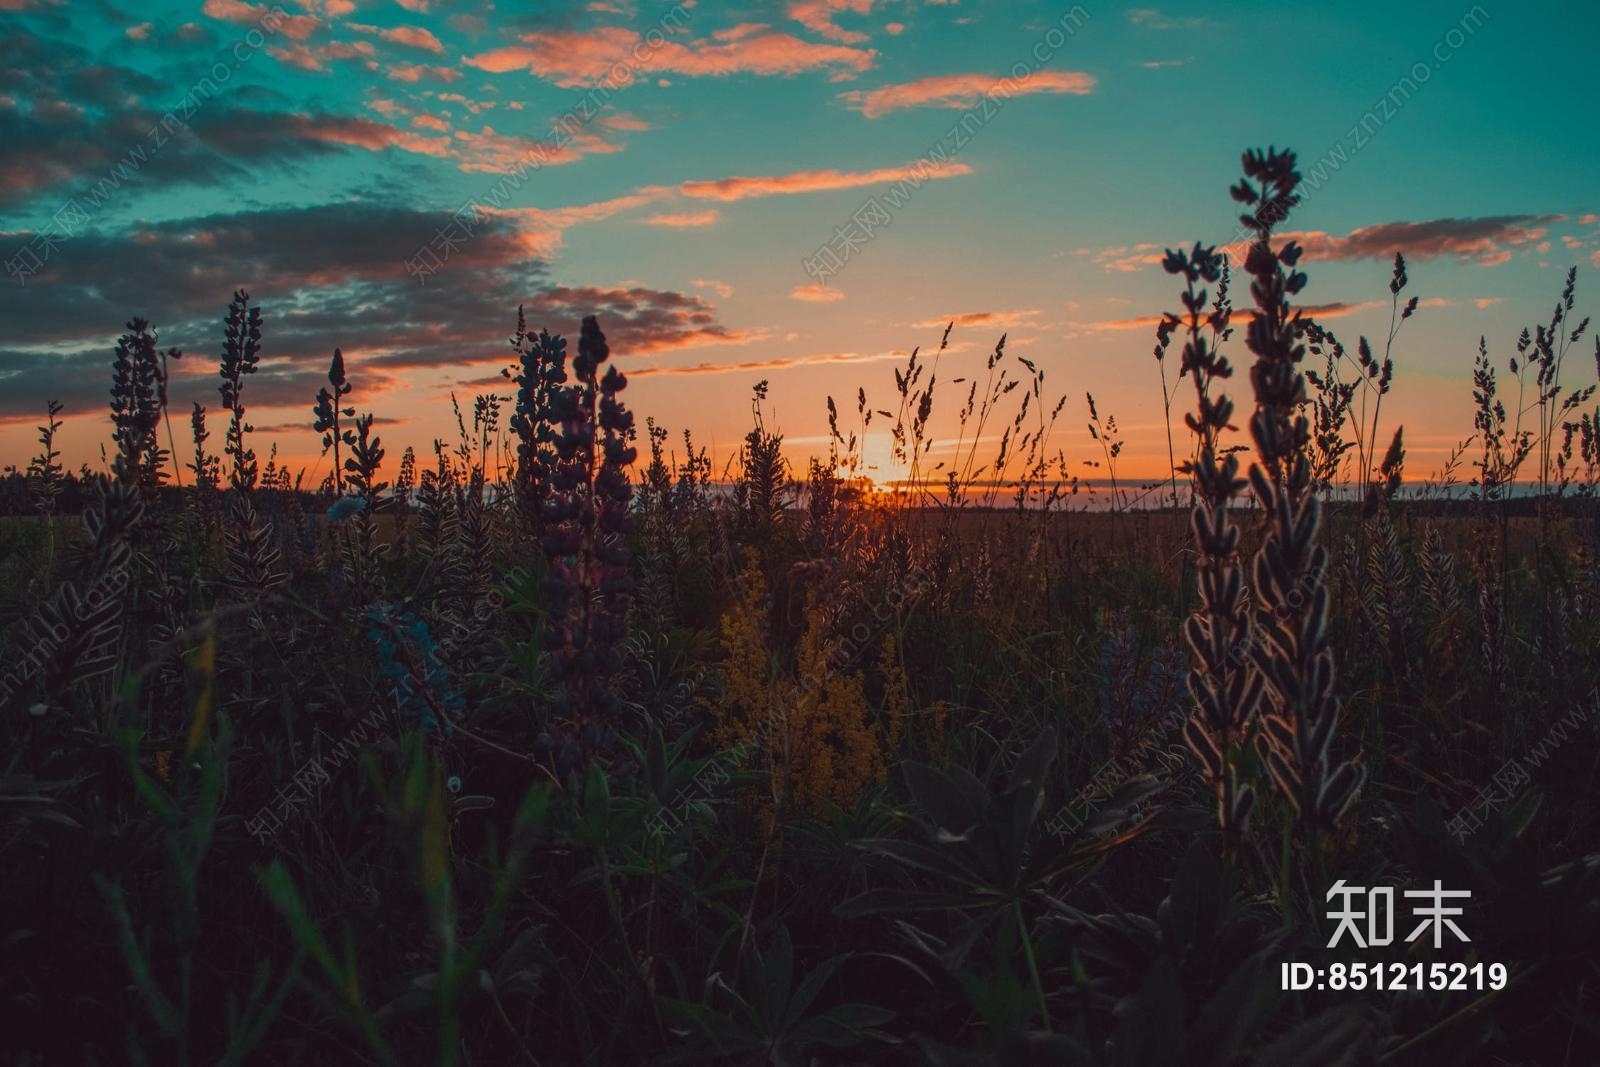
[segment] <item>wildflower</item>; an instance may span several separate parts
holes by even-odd
[[[346,496],[337,500],[327,511],[327,519],[334,523],[343,523],[362,510],[366,503],[358,496]]]
[[[401,718],[415,718],[425,731],[441,725],[439,712],[457,712],[464,706],[464,700],[454,688],[426,622],[412,612],[379,602],[367,611],[368,636],[379,652],[379,677],[391,686]],[[447,735],[454,728],[446,721],[442,724]]]
[[[594,316],[583,319],[578,355],[572,364],[572,384],[553,389],[548,397],[557,427],[540,543],[549,565],[544,584],[550,614],[544,637],[562,687],[557,703],[563,717],[576,727],[578,744],[585,753],[611,747],[622,703],[612,684],[619,667],[633,590],[626,539],[632,528],[632,485],[624,470],[636,459],[636,450],[626,442],[633,436],[633,415],[617,397],[628,383],[614,365],[599,373],[611,352]],[[559,338],[550,343],[559,350]]]
[[[817,812],[829,804],[846,807],[854,803],[869,784],[884,780],[886,738],[899,733],[895,716],[879,727],[873,723],[861,673],[841,671],[843,639],[835,635],[833,612],[815,598],[807,605],[805,630],[794,652],[792,667],[773,670],[780,658],[770,647],[768,587],[752,552],[741,575],[738,601],[722,621],[725,688],[714,710],[718,722],[714,743],[752,749],[755,759],[771,771],[777,805],[793,804],[800,811]],[[896,704],[907,698],[890,694]]]

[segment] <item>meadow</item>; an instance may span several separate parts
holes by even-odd
[[[270,313],[237,292],[222,318],[217,407],[167,411],[168,359],[148,322],[132,320],[109,360],[108,470],[65,470],[54,441],[63,411],[46,414],[38,457],[0,478],[0,911],[0,1062],[54,1064],[1575,1064],[1600,1062],[1600,520],[1600,346],[1576,313],[1576,276],[1510,355],[1483,348],[1473,378],[1476,421],[1443,471],[1414,473],[1382,400],[1406,381],[1389,352],[1417,306],[1396,256],[1389,337],[1349,343],[1298,310],[1312,265],[1278,235],[1297,201],[1293,154],[1248,152],[1232,195],[1246,241],[1167,253],[1175,299],[1144,366],[1167,411],[1172,477],[1147,486],[1119,478],[1116,419],[1093,405],[1087,433],[1039,366],[998,343],[978,378],[950,378],[931,351],[829,403],[831,456],[794,468],[754,386],[749,431],[734,465],[719,471],[688,429],[637,421],[600,323],[514,325],[504,392],[460,404],[457,440],[391,456],[364,406],[361,369],[336,354],[305,419],[329,459],[320,485],[288,471],[250,425],[251,380],[273,331]],[[1334,943],[1338,886],[1470,890],[1454,935]],[[1418,979],[1286,989],[1288,964],[1382,966]],[[875,486],[860,456],[867,433],[889,431],[900,478]],[[954,405],[962,439],[935,464],[930,418]],[[1067,449],[1096,458],[1096,509]]]

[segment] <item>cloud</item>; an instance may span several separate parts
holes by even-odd
[[[589,155],[621,152],[621,146],[593,132],[581,131],[559,146],[518,137],[498,134],[491,126],[485,125],[478,132],[456,131],[451,153],[461,160],[460,169],[466,172],[512,173],[532,162],[547,166],[570,163]]]
[[[1505,302],[1503,297],[1480,297],[1473,300],[1474,304],[1477,309],[1482,310]]]
[[[784,76],[825,69],[836,79],[850,77],[873,66],[877,52],[839,45],[815,43],[761,27],[738,36],[683,41],[647,39],[625,27],[602,27],[580,32],[536,32],[523,35],[520,44],[493,49],[462,59],[468,65],[494,74],[522,70],[564,87],[607,85],[615,88],[631,84],[643,70],[657,75],[678,74],[690,77],[716,77],[744,73],[768,76]]]
[[[873,0],[790,0],[787,11],[788,17],[820,36],[846,44],[859,44],[869,39],[866,35],[841,28],[835,20],[838,14],[844,12],[859,15],[867,15],[872,8]]]
[[[841,290],[818,284],[795,286],[790,295],[792,299],[804,302],[823,303],[829,303],[844,299],[845,295]]]
[[[726,299],[732,296],[734,292],[733,286],[719,280],[711,279],[697,279],[691,279],[691,284],[698,289],[709,289],[717,294],[719,298]]]
[[[826,353],[793,357],[778,357],[766,359],[718,363],[704,361],[694,364],[674,366],[653,366],[627,370],[629,377],[671,376],[691,376],[715,374],[777,371],[818,365],[868,363],[889,360],[904,360],[907,353],[899,351],[871,354],[848,352]]]
[[[917,165],[885,168],[862,172],[848,172],[834,169],[796,172],[784,175],[766,176],[739,176],[721,179],[683,182],[677,188],[679,192],[691,198],[716,200],[725,202],[772,196],[855,188],[888,183],[914,178],[929,180],[955,177],[974,173],[969,165],[956,161],[933,170]]]
[[[64,400],[72,412],[104,411],[112,345],[130,315],[145,315],[161,329],[161,342],[189,350],[173,390],[174,409],[216,401],[214,360],[223,310],[234,287],[244,287],[263,305],[266,321],[263,370],[246,391],[246,403],[304,405],[314,395],[333,347],[343,347],[363,400],[384,388],[417,381],[402,372],[474,365],[497,368],[508,362],[504,338],[520,303],[531,324],[570,334],[586,314],[597,314],[619,360],[704,346],[749,343],[762,334],[726,327],[703,297],[639,285],[569,286],[550,284],[542,260],[529,258],[517,216],[490,216],[448,259],[438,275],[419,285],[404,263],[451,222],[450,215],[383,203],[353,201],[307,208],[285,208],[176,220],[75,237],[26,287],[0,286],[0,318],[7,322],[6,351],[0,354],[0,416],[32,414],[50,397]],[[10,247],[30,235],[0,232],[0,243]]]
[[[1182,59],[1144,61],[1139,64],[1142,68],[1154,70],[1181,67],[1193,62],[1193,56]]]
[[[1535,245],[1547,236],[1547,224],[1563,220],[1563,215],[1520,215],[1450,218],[1425,221],[1385,223],[1359,228],[1342,237],[1316,231],[1285,235],[1298,241],[1311,259],[1388,259],[1397,253],[1419,260],[1448,256],[1490,267],[1508,261],[1516,249]]]
[[[1132,24],[1149,29],[1161,31],[1170,30],[1194,30],[1208,25],[1209,20],[1203,17],[1187,17],[1177,18],[1169,16],[1155,8],[1137,8],[1128,10],[1127,15]]]
[[[391,148],[414,155],[452,160],[464,170],[503,168],[511,148],[524,157],[535,143],[499,144],[467,132],[458,137],[429,135],[364,116],[278,110],[274,107],[243,106],[243,101],[277,103],[278,96],[256,87],[236,87],[207,98],[193,114],[166,111],[176,93],[171,82],[94,58],[73,44],[16,35],[0,42],[0,211],[49,195],[58,202],[115,203],[121,207],[143,196],[181,185],[227,185],[241,189],[275,172],[356,149],[382,151]],[[310,44],[285,41],[274,47],[286,61],[306,70],[323,70],[334,60],[374,61],[371,41]],[[591,153],[618,150],[594,132],[542,157],[543,166],[567,163]],[[368,105],[388,119],[411,114],[402,104],[378,99]],[[417,68],[455,78],[461,73],[453,68]],[[172,46],[187,55],[192,47],[179,41]],[[204,27],[192,27],[204,42]],[[193,35],[181,26],[176,36]]]
[[[341,18],[355,12],[356,6],[353,0],[299,0],[300,6],[308,11],[330,18]]]
[[[664,213],[653,215],[644,220],[648,225],[677,229],[688,229],[712,226],[720,219],[720,214],[715,208],[703,211],[675,213]]]
[[[1040,313],[1039,309],[1017,309],[1011,310],[972,312],[943,315],[910,324],[915,329],[942,329],[948,325],[964,327],[989,327],[1008,328],[1037,325],[1035,320]]]
[[[1040,71],[1016,85],[1010,85],[990,74],[976,73],[932,76],[905,83],[888,85],[875,89],[841,93],[840,97],[869,118],[876,118],[895,111],[923,107],[950,109],[966,109],[974,106],[989,93],[999,88],[1007,95],[1059,94],[1088,95],[1093,89],[1096,81],[1090,74],[1068,71]]]
[[[375,49],[368,41],[335,42],[314,46],[292,43],[282,47],[269,46],[266,51],[279,61],[306,71],[319,72],[327,69],[329,62],[341,60],[361,60],[372,61],[375,56]]]
[[[648,131],[654,128],[652,124],[639,116],[629,112],[620,111],[602,117],[595,121],[600,125],[609,129],[628,132],[641,132]]]
[[[387,66],[387,76],[393,80],[412,84],[428,80],[450,83],[457,81],[462,77],[461,71],[455,68],[435,65],[397,63]]]
[[[1093,261],[1109,272],[1132,273],[1140,270],[1149,265],[1162,263],[1164,256],[1164,250],[1162,246],[1149,242],[1132,245],[1108,247],[1093,254]]]
[[[295,41],[305,41],[321,24],[320,20],[310,15],[277,14],[281,8],[270,8],[264,4],[254,4],[238,0],[205,0],[202,13],[214,19],[247,26],[268,28]]]
[[[432,32],[424,28],[409,26],[400,26],[381,29],[378,34],[381,39],[397,44],[440,54],[444,52],[444,45]]]

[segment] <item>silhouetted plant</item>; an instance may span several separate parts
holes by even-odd
[[[541,330],[537,337],[528,332],[523,307],[518,307],[517,333],[509,342],[519,361],[518,367],[506,369],[503,374],[518,385],[509,426],[517,441],[514,483],[521,512],[527,527],[537,534],[541,528],[551,490],[551,480],[557,460],[556,439],[558,431],[553,419],[556,396],[567,380],[566,340]]]
[[[1168,273],[1183,275],[1186,287],[1181,296],[1186,315],[1165,314],[1157,332],[1157,349],[1165,349],[1180,324],[1187,330],[1179,376],[1193,375],[1198,412],[1185,414],[1185,422],[1197,438],[1195,458],[1180,468],[1192,478],[1195,500],[1190,521],[1197,552],[1198,607],[1185,622],[1184,635],[1194,657],[1188,684],[1197,708],[1184,727],[1184,736],[1216,795],[1218,822],[1226,840],[1235,845],[1248,828],[1256,797],[1243,766],[1255,738],[1262,680],[1248,665],[1253,624],[1239,554],[1240,531],[1229,516],[1230,505],[1245,485],[1236,455],[1221,446],[1221,435],[1228,430],[1235,406],[1218,385],[1232,376],[1234,370],[1219,345],[1230,336],[1231,307],[1222,288],[1214,304],[1202,283],[1222,286],[1227,275],[1225,257],[1214,248],[1197,243],[1191,251],[1168,251],[1163,264]]]
[[[333,455],[333,473],[335,494],[343,495],[343,469],[339,447],[346,441],[341,426],[341,417],[355,417],[354,407],[343,407],[343,398],[353,390],[353,386],[347,381],[342,351],[336,347],[329,366],[328,380],[332,390],[325,386],[319,390],[313,410],[315,417],[313,430],[322,434],[322,448],[325,456],[331,448]]]
[[[195,486],[203,495],[212,492],[219,486],[221,477],[220,457],[206,454],[205,443],[211,437],[206,424],[206,408],[194,401],[191,417],[191,437],[194,448],[194,458],[189,466],[195,475]]]
[[[119,339],[112,367],[111,411],[117,454],[111,467],[118,477],[136,484],[148,502],[153,502],[166,478],[165,466],[170,454],[158,441],[166,393],[165,359],[180,355],[176,349],[157,351],[157,335],[146,320],[136,317],[127,324],[128,332]]]
[[[52,400],[48,402],[46,423],[38,427],[38,440],[41,450],[38,456],[31,460],[27,470],[28,486],[34,509],[48,521],[54,514],[57,500],[62,492],[63,467],[58,461],[61,454],[56,447],[56,435],[64,424],[56,418],[64,408],[59,402]]]
[[[385,454],[380,438],[371,432],[374,416],[369,413],[356,418],[355,429],[345,431],[345,440],[351,451],[351,456],[344,461],[349,486],[360,505],[352,517],[353,536],[348,543],[352,571],[363,588],[370,583],[378,554],[378,547],[374,542],[374,516],[384,501],[382,495],[388,484],[379,480],[379,474]]]
[[[247,494],[254,489],[258,474],[256,457],[245,441],[251,428],[246,421],[242,394],[246,377],[258,373],[262,324],[260,308],[250,306],[248,292],[239,289],[230,303],[224,325],[225,336],[219,371],[222,380],[219,389],[223,407],[231,415],[224,452],[231,460],[230,485],[240,493]]]
[[[1336,671],[1328,641],[1327,549],[1320,543],[1321,501],[1312,490],[1305,380],[1299,366],[1305,354],[1298,314],[1292,314],[1289,300],[1303,289],[1307,276],[1295,269],[1303,250],[1292,240],[1274,250],[1271,231],[1298,201],[1296,189],[1300,181],[1293,152],[1245,153],[1245,178],[1230,191],[1248,209],[1239,219],[1253,234],[1245,264],[1257,310],[1247,329],[1246,344],[1257,357],[1250,374],[1257,404],[1249,425],[1259,462],[1250,468],[1250,484],[1265,511],[1265,538],[1254,559],[1253,575],[1257,608],[1250,656],[1264,683],[1263,753],[1269,775],[1296,811],[1302,829],[1313,841],[1326,834],[1355,802],[1366,773],[1359,763],[1334,760],[1329,751],[1339,720],[1339,702],[1333,691]]]
[[[788,487],[788,465],[782,453],[783,434],[768,431],[761,406],[768,393],[768,384],[764,379],[753,387],[751,406],[754,424],[746,436],[739,456],[740,472],[733,489],[733,501],[742,523],[756,542],[765,543],[784,522],[785,494]]]
[[[633,491],[625,470],[637,456],[630,443],[634,418],[618,398],[627,381],[614,365],[599,373],[610,353],[595,317],[583,319],[578,355],[572,362],[572,381],[550,394],[551,424],[557,428],[542,542],[548,565],[544,586],[548,600],[545,638],[561,688],[557,709],[561,723],[551,732],[568,764],[579,752],[590,754],[611,748],[622,706],[611,679],[621,666],[632,584],[626,538],[632,524],[628,509]],[[577,735],[557,741],[556,733],[568,725]]]
[[[280,568],[281,555],[267,526],[257,513],[253,497],[260,474],[256,454],[246,441],[252,428],[246,420],[243,390],[246,378],[258,371],[262,330],[261,309],[249,305],[248,293],[239,289],[230,303],[224,325],[224,343],[219,366],[221,401],[230,418],[223,451],[230,461],[229,481],[233,491],[224,532],[224,547],[228,563],[228,579],[233,586],[253,598],[286,579]]]

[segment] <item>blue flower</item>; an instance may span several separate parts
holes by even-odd
[[[330,522],[341,523],[353,516],[365,507],[365,503],[360,497],[352,496],[345,496],[336,501],[327,511],[327,518]]]
[[[439,655],[439,649],[424,621],[413,614],[386,604],[375,604],[367,612],[368,636],[378,650],[379,677],[390,685],[402,717],[415,718],[424,730],[431,730],[440,724],[434,712],[435,706],[459,712],[466,702],[451,684],[448,671]],[[453,732],[449,722],[443,724],[446,733]]]

